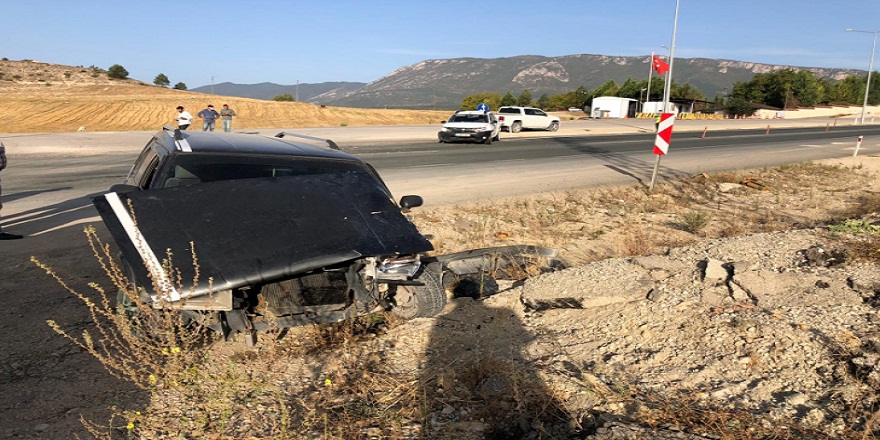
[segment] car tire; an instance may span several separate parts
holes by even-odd
[[[548,128],[549,131],[553,132],[558,131],[559,127],[559,123],[554,121],[555,122],[552,122]]]
[[[495,142],[496,140],[496,142],[501,140],[500,137],[500,132],[499,130],[499,134],[495,135],[493,139]]]
[[[405,319],[412,319],[422,317],[430,317],[438,315],[445,308],[447,300],[446,292],[442,284],[442,270],[439,263],[428,264],[416,279],[424,284],[420,286],[408,285],[398,285],[394,296],[395,306],[391,309],[392,313]]]
[[[517,133],[521,131],[522,129],[522,123],[520,122],[515,122],[511,124],[510,128],[510,132],[513,133]]]
[[[493,138],[490,133],[490,135],[482,142],[487,145],[491,145],[493,140]]]

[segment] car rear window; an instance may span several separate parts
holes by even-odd
[[[499,113],[515,114],[520,114],[520,110],[519,109],[511,108],[500,108],[499,111]]]
[[[163,187],[169,187],[208,182],[259,178],[330,174],[337,174],[356,171],[372,174],[368,169],[358,162],[341,160],[252,156],[227,156],[214,154],[210,155],[193,153],[189,154],[178,154],[169,166]]]

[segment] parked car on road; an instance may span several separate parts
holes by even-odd
[[[560,118],[549,115],[542,110],[537,108],[529,107],[505,106],[498,109],[498,119],[502,129],[506,129],[512,133],[517,133],[524,129],[530,129],[555,131],[559,130]]]
[[[461,141],[481,142],[487,144],[500,140],[500,126],[495,114],[491,112],[475,111],[457,111],[444,122],[438,134],[439,143]]]

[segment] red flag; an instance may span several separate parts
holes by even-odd
[[[665,74],[669,69],[669,65],[660,59],[658,56],[654,55],[652,61],[652,65],[653,69],[657,71],[661,75]]]

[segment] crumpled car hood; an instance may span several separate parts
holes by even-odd
[[[225,181],[120,194],[113,192],[94,198],[93,202],[125,258],[133,269],[140,285],[171,300],[282,279],[316,269],[345,262],[364,256],[389,256],[429,251],[434,248],[403,215],[380,183],[366,173],[349,172],[344,174],[299,176]],[[170,251],[174,269],[181,271],[179,277],[160,268]],[[191,286],[197,270],[192,261],[192,246],[198,263],[198,285]],[[183,289],[175,285],[177,279],[182,279]]]

